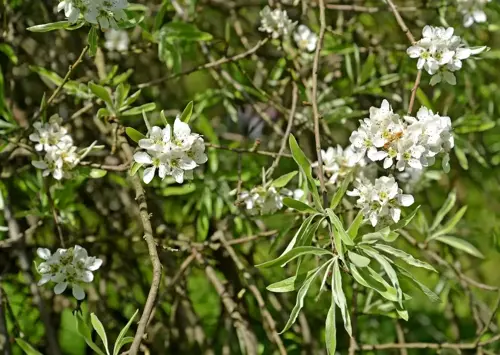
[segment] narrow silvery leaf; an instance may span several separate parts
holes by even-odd
[[[316,256],[329,255],[333,256],[334,254],[326,249],[310,246],[300,246],[302,247],[297,247],[291,250],[287,253],[273,260],[257,265],[255,267],[264,268],[271,267],[276,265],[280,265],[284,266],[285,265],[292,260],[300,256],[305,255],[314,255]]]
[[[418,211],[420,207],[421,206],[417,206],[409,215],[402,219],[397,223],[391,225],[390,227],[391,231],[393,231],[406,227],[411,221]]]
[[[348,251],[348,256],[350,261],[358,267],[365,267],[369,265],[370,261],[370,259],[366,257],[351,251]]]
[[[185,108],[180,116],[180,119],[182,122],[189,123],[190,120],[193,112],[193,101],[190,101]]]
[[[477,248],[467,241],[464,240],[456,237],[450,236],[438,236],[432,239],[439,241],[457,249],[461,250],[469,254],[479,258],[484,258],[484,256]]]
[[[135,142],[137,143],[142,139],[146,137],[143,134],[131,127],[126,127],[126,134]]]
[[[106,353],[107,354],[109,355],[109,350],[107,336],[104,328],[101,322],[98,318],[93,312],[90,317],[94,329],[97,333],[101,339],[105,347]]]
[[[439,303],[441,302],[441,300],[437,294],[432,291],[426,286],[417,280],[412,274],[402,267],[398,265],[395,265],[398,270],[400,273],[402,275],[410,280],[420,288],[421,290],[432,302]]]
[[[295,245],[297,241],[301,239],[303,235],[306,231],[313,220],[317,215],[311,215],[304,220],[296,233],[290,242],[285,250],[281,255],[282,256],[289,252]]]
[[[325,339],[328,355],[335,355],[336,347],[336,329],[335,304],[334,299],[332,294],[331,305],[328,312],[326,320],[325,329]],[[332,291],[333,293],[333,288]]]
[[[347,231],[347,232],[352,240],[354,241],[356,238],[358,234],[358,231],[363,222],[364,216],[362,212],[360,210],[349,227]]]
[[[283,197],[283,204],[288,207],[300,212],[309,213],[317,213],[318,211],[313,208],[309,206],[303,202],[287,197]]]
[[[92,339],[91,332],[90,328],[87,325],[81,316],[81,315],[77,314],[75,317],[77,322],[77,329],[78,333],[82,336],[89,347],[99,355],[105,355],[105,353],[96,345]]]
[[[455,204],[456,200],[456,191],[454,190],[450,192],[446,200],[440,209],[437,213],[432,225],[431,226],[430,231],[432,231],[437,228],[448,212],[452,209]]]
[[[332,295],[333,295],[335,302],[341,311],[345,329],[352,338],[352,330],[350,317],[346,298],[343,290],[342,283],[341,273],[338,260],[333,265],[332,281],[333,291]]]
[[[296,302],[291,312],[290,317],[286,324],[284,328],[280,333],[281,334],[288,330],[295,322],[304,304],[304,299],[311,285],[314,280],[328,264],[327,262],[321,266],[317,268],[315,272],[309,276],[299,290],[297,294]]]
[[[422,268],[425,268],[432,271],[437,272],[431,265],[423,261],[416,259],[411,255],[403,251],[384,244],[375,244],[374,247],[378,249],[394,256],[401,259],[410,265]]]
[[[330,209],[326,209],[327,214],[332,224],[342,240],[343,243],[349,246],[355,245],[354,244],[350,237],[345,230],[342,224],[342,223],[336,214]]]
[[[125,335],[130,327],[132,323],[139,311],[137,309],[128,322],[120,332],[115,342],[114,348],[113,351],[113,355],[118,355],[121,348],[121,347],[129,342],[130,337],[125,337]],[[133,342],[133,338],[131,338],[132,340]]]
[[[455,227],[462,218],[467,210],[467,206],[463,206],[446,224],[429,238],[430,239],[434,239],[438,236],[447,234],[452,231],[453,231]]]
[[[344,196],[350,183],[352,174],[350,173],[346,176],[345,176],[340,186],[335,193],[331,201],[330,205],[330,209],[334,210],[339,204]]]
[[[109,109],[114,109],[113,104],[111,96],[107,89],[104,86],[98,85],[92,82],[91,81],[88,85],[93,94],[105,102]]]
[[[299,172],[295,171],[293,171],[291,172],[281,176],[273,181],[272,181],[271,185],[277,188],[281,188],[286,186],[297,174]]]
[[[320,292],[323,290],[326,283],[326,281],[330,273],[330,268],[332,264],[335,260],[337,260],[336,258],[332,258],[331,260],[326,263],[329,264],[326,268],[324,274],[320,288]]]
[[[398,302],[402,305],[403,294],[399,284],[399,281],[396,273],[394,269],[390,264],[390,260],[385,257],[377,252],[370,250],[365,250],[365,252],[379,263],[387,274],[392,284],[396,290]]]

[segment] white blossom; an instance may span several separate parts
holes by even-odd
[[[129,46],[129,37],[126,31],[120,30],[111,29],[105,32],[105,38],[106,40],[104,45],[107,50],[112,51],[116,51],[120,52],[127,51]]]
[[[402,206],[406,207],[411,205],[415,202],[413,196],[408,194],[403,194],[393,176],[384,176],[375,180],[374,185],[366,179],[357,179],[354,184],[355,188],[351,191],[346,192],[350,196],[358,196],[357,206],[374,227],[382,220],[397,223],[400,219]]]
[[[286,11],[278,9],[271,10],[269,6],[266,6],[260,11],[261,25],[259,28],[260,31],[265,32],[269,34],[274,38],[284,37],[289,36],[292,32],[297,23],[290,20]]]
[[[351,158],[360,160],[366,157],[373,162],[382,161],[384,169],[389,169],[394,165],[401,172],[407,167],[418,169],[432,165],[437,154],[444,153],[443,159],[445,171],[449,168],[446,163],[448,159],[447,155],[454,145],[454,140],[451,131],[451,119],[446,116],[441,116],[424,107],[418,111],[416,117],[406,116],[402,118],[393,112],[388,102],[384,100],[380,108],[371,107],[369,118],[360,121],[360,127],[352,133],[350,138],[352,150]],[[328,164],[329,156],[325,153],[324,159]],[[324,170],[328,170],[326,162]],[[334,171],[337,165],[333,164]]]
[[[60,11],[64,10],[64,13],[70,23],[76,23],[82,14],[84,20],[92,24],[97,25],[104,29],[110,28],[118,28],[117,22],[128,19],[124,10],[127,8],[128,4],[127,0],[62,0],[58,5],[57,10]]]
[[[68,286],[72,288],[73,296],[78,300],[82,300],[86,297],[82,286],[83,284],[92,282],[94,278],[93,272],[100,268],[102,264],[102,260],[94,257],[89,257],[87,251],[78,245],[68,249],[59,249],[52,255],[50,250],[45,248],[38,248],[37,255],[45,261],[37,265],[37,270],[42,276],[37,285],[42,285],[50,281],[55,282],[54,293],[59,294],[65,291]]]
[[[146,138],[142,139],[138,142],[140,148],[143,149],[134,154],[134,161],[145,166],[143,180],[147,185],[151,182],[157,171],[159,176],[162,180],[167,176],[172,176],[176,182],[181,183],[186,179],[192,177],[192,170],[207,161],[207,156],[205,153],[205,146],[203,138],[198,134],[192,133],[188,124],[182,121],[177,117],[172,128],[169,124],[163,129],[157,126],[152,127]]]
[[[240,193],[239,198],[245,205],[246,209],[250,215],[261,215],[272,214],[279,210],[283,207],[283,198],[279,191],[273,186],[267,188],[262,186],[257,186],[259,187],[255,187],[249,191],[245,191],[245,190]]]
[[[73,142],[71,136],[68,134],[67,129],[61,126],[62,122],[62,118],[56,115],[55,115],[50,118],[48,123],[36,122],[33,125],[36,131],[28,136],[30,140],[36,143],[35,148],[36,151],[49,151],[55,149],[59,145],[71,145]]]
[[[459,70],[462,66],[462,60],[469,58],[471,55],[480,53],[486,49],[486,47],[482,47],[475,49],[468,48],[459,36],[454,35],[454,29],[452,28],[425,26],[422,33],[422,38],[407,49],[407,54],[412,58],[418,58],[417,67],[419,70],[423,69],[433,76],[429,84],[434,85],[444,80],[451,85],[456,85],[456,77],[452,72]]]
[[[483,23],[487,21],[487,18],[484,9],[487,3],[492,0],[457,0],[457,9],[463,16],[463,27],[469,27],[476,23]]]
[[[294,34],[294,39],[296,43],[298,48],[304,51],[313,52],[315,51],[318,39],[316,34],[310,30],[307,26],[300,24]]]

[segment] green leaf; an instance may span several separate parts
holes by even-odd
[[[342,278],[338,259],[334,262],[333,269],[332,278],[333,292],[332,294],[336,304],[340,308],[344,324],[345,329],[352,338],[352,332],[351,321],[348,308],[347,302],[342,286]]]
[[[157,104],[153,103],[148,103],[143,105],[129,109],[120,113],[121,116],[129,116],[141,114],[144,112],[149,112],[155,110]]]
[[[411,221],[419,210],[420,206],[417,206],[411,213],[397,223],[391,225],[390,228],[391,231],[395,231],[399,229],[401,229],[407,226]]]
[[[120,106],[120,111],[122,111],[135,102],[139,97],[141,93],[141,90],[138,90],[135,92],[127,98],[124,101],[121,107]]]
[[[111,96],[108,90],[104,87],[100,85],[90,82],[88,85],[93,94],[105,102],[109,109],[113,109],[113,104]]]
[[[372,53],[370,53],[362,67],[360,75],[358,78],[359,79],[359,83],[357,84],[362,84],[372,77],[375,67],[375,62],[376,56]]]
[[[456,191],[454,190],[450,192],[446,200],[440,209],[437,213],[432,225],[429,231],[432,231],[437,228],[448,212],[452,209],[455,204],[456,200]]]
[[[193,112],[193,101],[190,101],[185,108],[182,113],[180,117],[180,119],[182,122],[189,123],[190,120]]]
[[[71,24],[67,21],[58,21],[60,22],[49,23],[28,27],[27,30],[33,32],[47,32],[55,30],[64,29],[65,29],[71,26]]]
[[[484,255],[475,247],[470,243],[469,242],[462,239],[451,236],[438,236],[434,238],[434,239],[451,246],[455,248],[463,251],[473,256],[480,258],[484,258]]]
[[[354,241],[356,238],[358,234],[359,227],[362,225],[364,218],[364,214],[360,211],[359,211],[352,223],[348,229],[347,232],[352,240]]]
[[[317,256],[328,255],[335,256],[332,252],[322,248],[310,246],[301,246],[290,250],[290,251],[283,255],[277,258],[267,262],[259,264],[255,266],[261,268],[266,268],[278,265],[284,266],[285,265],[292,260],[300,256],[307,255],[313,255]]]
[[[143,165],[139,163],[135,162],[133,162],[130,169],[129,174],[130,176],[134,176],[137,172]]]
[[[423,261],[416,259],[411,255],[403,251],[384,244],[375,244],[373,247],[392,255],[403,260],[408,264],[416,267],[423,268],[430,270],[434,272],[437,272],[434,267],[427,263]]]
[[[89,176],[92,178],[96,179],[104,177],[107,173],[107,171],[106,170],[93,168],[93,169],[90,170]]]
[[[397,294],[396,290],[392,287],[379,275],[369,267],[366,267],[367,272],[363,269],[357,269],[354,264],[350,263],[349,267],[351,274],[357,282],[363,286],[374,290],[389,301],[396,302],[397,300]]]
[[[291,172],[281,176],[273,181],[272,180],[271,186],[273,186],[277,188],[282,188],[286,186],[297,174],[299,172],[295,171],[292,171],[294,172]]]
[[[304,299],[311,285],[314,280],[329,263],[328,262],[318,267],[317,267],[313,273],[307,278],[299,290],[297,294],[296,302],[291,312],[289,319],[286,324],[284,328],[280,333],[281,334],[288,330],[295,322],[304,304]]]
[[[442,235],[448,234],[449,232],[453,231],[455,227],[462,218],[467,210],[467,206],[463,206],[446,224],[429,238],[429,240],[434,239],[439,236]]]
[[[289,140],[289,145],[293,158],[307,179],[309,188],[313,197],[314,202],[317,209],[322,211],[323,209],[322,205],[316,185],[312,176],[311,165],[307,158],[303,152],[298,145],[296,140],[294,136],[290,133]]]
[[[465,170],[468,170],[469,166],[468,164],[468,160],[462,148],[461,148],[457,145],[454,146],[454,151],[457,158],[461,167]]]
[[[371,257],[377,261],[382,267],[386,273],[395,289],[397,293],[397,298],[400,305],[402,305],[403,295],[402,291],[400,287],[398,278],[396,273],[394,269],[391,265],[390,260],[376,251],[374,250],[369,250],[365,249],[365,252]]]
[[[106,353],[106,354],[110,355],[109,354],[108,342],[106,333],[104,327],[101,322],[98,318],[94,313],[91,313],[90,318],[91,318],[91,322],[94,329],[97,333],[101,339],[105,347]]]
[[[326,211],[329,218],[336,231],[336,232],[340,237],[342,241],[345,245],[352,246],[354,245],[354,243],[343,227],[342,223],[336,214],[331,209],[327,208]]]
[[[325,330],[325,339],[328,355],[335,355],[336,347],[336,329],[335,304],[333,296],[333,287],[332,289],[332,294],[331,305],[328,312],[326,319]]]
[[[311,223],[318,214],[314,215],[312,215],[308,217],[304,220],[292,239],[285,250],[280,256],[284,255],[290,251],[295,245],[297,241],[301,239],[304,234],[308,229]]]
[[[143,134],[131,127],[126,127],[126,133],[134,142],[138,143],[139,141],[140,140],[146,138]]]
[[[91,57],[96,55],[97,50],[98,46],[99,34],[97,27],[93,26],[92,26],[88,34],[87,41],[88,41],[89,49],[89,54]]]
[[[344,179],[341,184],[340,186],[335,193],[331,201],[330,205],[330,209],[335,210],[335,209],[339,204],[344,196],[350,183],[352,174],[348,174]]]
[[[409,279],[420,288],[423,293],[431,300],[431,302],[437,303],[441,303],[441,300],[438,295],[437,295],[426,286],[418,281],[412,274],[402,267],[396,264],[395,267],[399,270],[400,274]]]
[[[188,41],[208,41],[212,40],[213,36],[211,34],[201,31],[193,24],[182,22],[170,22],[162,27],[161,31],[165,33],[166,36],[169,40],[176,39]]]
[[[26,355],[42,355],[42,353],[41,353],[36,350],[27,342],[20,338],[15,338],[15,340],[19,347],[23,350]]]
[[[366,257],[351,251],[348,251],[348,256],[350,261],[358,267],[365,267],[369,265],[370,261],[370,259]]]
[[[102,107],[104,108],[100,108],[97,113],[97,117],[98,119],[104,117],[108,117],[112,115],[112,114],[109,109]]]
[[[125,337],[125,335],[130,327],[133,321],[137,315],[139,311],[137,309],[128,322],[120,332],[115,342],[114,348],[113,351],[113,355],[118,355],[120,350],[122,346],[128,343],[133,341],[133,337]],[[131,341],[128,340],[131,339]]]
[[[266,287],[266,289],[272,292],[278,293],[282,293],[294,291],[300,288],[303,283],[315,270],[309,270],[311,271],[300,273],[298,274],[278,282],[272,284]]]
[[[91,332],[90,328],[87,325],[80,314],[78,314],[75,316],[77,323],[77,329],[78,333],[82,336],[89,347],[99,355],[105,355],[105,353],[96,345],[92,339]]]
[[[9,44],[5,43],[0,43],[0,52],[4,53],[9,59],[12,63],[12,64],[17,65],[18,63],[18,58],[15,53],[13,49]]]
[[[283,197],[283,204],[290,208],[291,208],[300,212],[309,213],[319,213],[315,209],[309,206],[303,202],[287,197]]]

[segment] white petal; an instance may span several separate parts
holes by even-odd
[[[46,283],[51,280],[51,275],[49,274],[44,274],[40,280],[39,279],[38,286],[40,286]]]
[[[64,292],[66,290],[67,286],[67,282],[60,282],[62,283],[58,283],[54,288],[54,293],[56,294],[60,294]]]
[[[87,269],[91,271],[95,271],[95,270],[99,269],[103,262],[103,260],[98,258],[96,258],[92,264],[88,265],[87,264]]]
[[[174,168],[172,171],[172,175],[177,183],[183,183],[184,177],[184,172],[183,170],[178,168]]]
[[[406,207],[412,205],[414,202],[414,198],[412,195],[406,194],[402,194],[398,196],[399,204],[402,206]]]
[[[32,161],[32,165],[37,168],[40,169],[47,169],[48,167],[48,166],[45,161]]]
[[[78,300],[83,300],[85,297],[85,293],[82,287],[76,284],[73,284],[72,287],[72,292],[74,297]]]
[[[151,164],[152,162],[152,160],[148,153],[144,152],[136,152],[134,155],[134,160],[139,163],[142,164]]]
[[[94,277],[93,273],[89,271],[84,271],[81,278],[82,280],[83,281],[88,283],[93,281]]]
[[[174,123],[174,133],[177,138],[186,137],[190,135],[191,131],[191,130],[188,124],[184,122],[183,122],[177,117]]]
[[[383,165],[384,169],[386,169],[390,168],[393,164],[393,160],[391,158],[387,157],[384,161]]]
[[[51,251],[49,249],[45,248],[38,248],[37,251],[37,255],[41,258],[45,260],[48,260],[51,256]]]
[[[390,211],[391,217],[396,224],[400,219],[401,211],[401,210],[397,208],[392,208]]]
[[[152,180],[154,177],[156,168],[154,167],[149,167],[144,170],[143,181],[147,184],[149,184]]]

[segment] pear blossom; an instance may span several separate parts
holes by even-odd
[[[389,223],[396,223],[400,220],[401,214],[401,207],[406,207],[411,205],[415,202],[413,196],[408,194],[403,194],[394,177],[390,176],[383,176],[375,180],[374,185],[368,179],[359,179],[354,182],[355,189],[346,193],[350,196],[354,196],[358,197],[356,204],[361,210],[365,217],[374,227],[382,221]]]
[[[459,36],[454,35],[454,29],[450,27],[448,28],[441,27],[425,26],[422,32],[422,38],[407,49],[407,54],[412,58],[418,58],[417,65],[418,69],[427,71],[432,77],[430,82],[431,86],[443,81],[452,85],[456,85],[456,78],[453,72],[459,70],[462,66],[462,60],[469,58],[471,55],[480,53],[486,49],[486,47],[481,47],[476,49],[468,48]]]
[[[272,38],[276,38],[289,36],[292,32],[297,23],[290,20],[286,11],[278,9],[271,10],[269,6],[267,6],[262,9],[260,13],[261,23],[259,30],[266,33],[271,34]]]
[[[487,18],[484,9],[487,3],[492,0],[457,0],[457,9],[463,16],[463,27],[469,27],[476,23],[483,23],[487,21]]]
[[[140,150],[134,154],[134,158],[135,162],[145,166],[143,177],[143,181],[147,184],[151,182],[158,170],[158,176],[163,180],[167,176],[172,176],[177,183],[183,183],[185,179],[189,179],[193,177],[192,170],[202,164],[206,163],[208,159],[205,153],[205,144],[203,138],[198,134],[191,132],[191,129],[187,123],[183,122],[177,117],[172,128],[169,124],[164,128],[157,126],[152,127],[146,138],[142,139],[138,142]]]
[[[128,18],[124,10],[127,8],[128,4],[127,0],[63,0],[58,4],[57,11],[64,11],[64,13],[70,23],[76,23],[81,16],[83,16],[84,20],[92,24],[97,25],[104,29],[110,28],[118,28],[117,20],[119,22]]]
[[[349,146],[344,149],[339,145],[336,147],[329,147],[326,151],[321,149],[321,154],[323,165],[323,171],[328,179],[327,184],[332,185],[336,184],[338,182],[339,178],[342,179],[352,171],[358,169],[358,172],[362,171],[357,168],[364,167],[366,163],[365,159],[359,159],[359,152],[356,152],[353,146]],[[312,164],[314,167],[318,166],[318,161]]]
[[[71,137],[68,133],[67,129],[62,126],[62,119],[59,115],[55,115],[50,118],[48,123],[36,122],[33,125],[36,131],[28,136],[30,140],[36,143],[35,148],[36,151],[49,151],[56,148],[59,145],[71,145],[73,142]]]
[[[99,269],[102,264],[102,260],[94,257],[89,257],[87,251],[79,245],[67,249],[59,249],[53,254],[47,248],[38,248],[37,253],[44,261],[37,266],[37,270],[42,276],[37,285],[43,285],[50,281],[55,282],[54,293],[59,294],[63,293],[69,285],[72,289],[73,296],[78,300],[83,300],[85,297],[85,292],[82,286],[83,284],[92,282],[94,278],[93,272]]]
[[[248,191],[245,190],[240,193],[239,198],[244,204],[247,210],[250,215],[263,215],[272,214],[279,210],[283,207],[283,197],[280,193],[276,188],[272,186],[267,188],[262,186],[258,186]]]
[[[126,31],[120,30],[111,29],[105,32],[105,38],[106,40],[104,45],[107,50],[120,52],[127,51],[129,46],[129,37]]]
[[[316,48],[318,38],[316,34],[310,30],[307,26],[300,24],[294,34],[294,39],[299,49],[310,52],[314,52]]]

